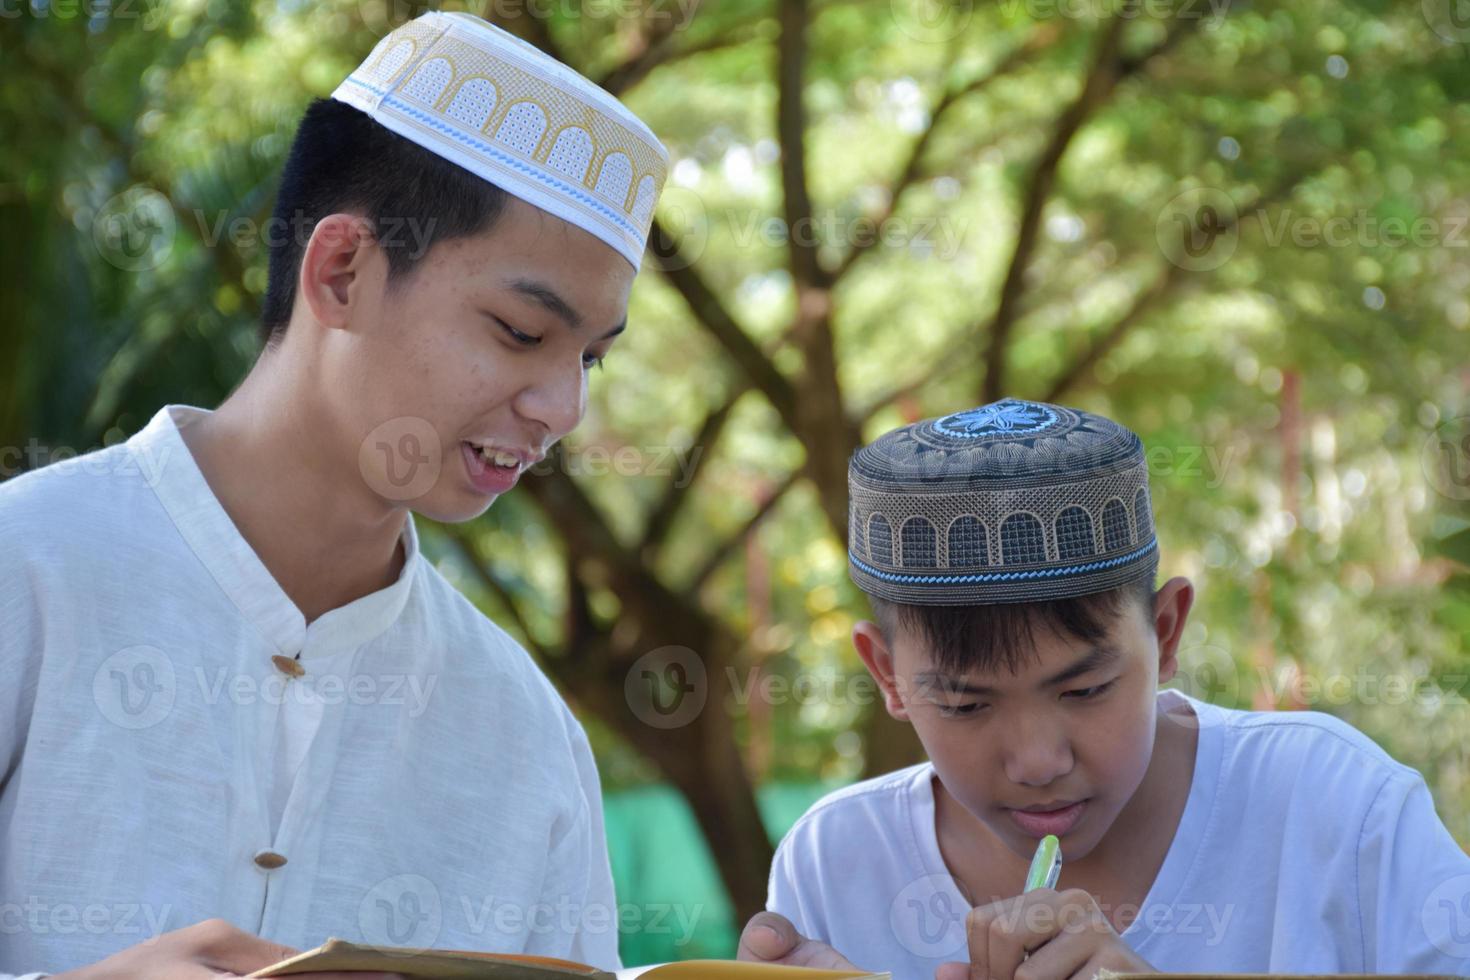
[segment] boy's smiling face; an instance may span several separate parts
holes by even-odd
[[[1151,611],[1131,599],[1120,606],[1102,639],[1091,643],[1039,626],[1032,630],[1029,653],[1014,673],[1002,667],[954,672],[943,670],[914,630],[898,627],[888,636],[873,622],[860,623],[854,630],[854,644],[883,689],[890,714],[912,723],[946,791],[1015,855],[1028,861],[1042,835],[1057,834],[1066,860],[1077,861],[1093,851],[1144,781],[1155,747],[1157,686],[1175,673],[1177,643],[1193,594],[1185,579],[1173,579],[1158,592]]]
[[[284,343],[314,346],[300,358],[310,363],[320,403],[345,468],[355,468],[387,505],[406,505],[428,517],[453,523],[477,516],[580,422],[586,407],[588,372],[610,349],[624,326],[634,270],[616,251],[592,235],[512,197],[488,232],[437,243],[406,278],[390,284],[383,249],[356,236],[351,215],[335,215],[325,221],[341,225],[330,237],[319,227],[305,256],[297,314]],[[430,464],[417,484],[406,480],[420,460]]]

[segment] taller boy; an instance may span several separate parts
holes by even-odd
[[[668,157],[650,131],[606,92],[509,35],[467,14],[430,13],[390,33],[333,95],[310,106],[296,134],[276,203],[277,224],[308,236],[273,244],[260,360],[218,411],[169,405],[127,443],[23,476],[0,489],[0,897],[20,910],[0,933],[0,971],[77,970],[76,977],[240,975],[332,935],[380,943],[530,952],[616,966],[617,933],[597,774],[583,730],[523,650],[455,591],[420,554],[410,509],[441,521],[476,517],[584,415],[587,375],[621,330]]]

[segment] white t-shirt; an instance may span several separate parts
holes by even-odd
[[[1161,869],[1123,940],[1156,969],[1164,972],[1427,973],[1470,974],[1470,860],[1440,822],[1423,779],[1346,723],[1316,712],[1247,712],[1222,709],[1188,698],[1201,723],[1195,770],[1186,807]],[[789,918],[805,936],[827,942],[862,968],[891,971],[896,980],[931,980],[939,962],[968,959],[963,923],[969,908],[946,867],[936,839],[932,765],[926,763],[834,792],[813,806],[783,839],[774,858],[767,907]],[[1159,695],[1161,712],[1184,694],[1166,690]]]
[[[582,728],[524,650],[469,603],[421,556],[411,518],[404,530],[406,561],[397,583],[319,617],[309,625],[231,522],[187,450],[175,422],[198,409],[170,405],[127,443],[43,468],[0,485],[0,911],[0,974],[73,969],[165,932],[214,916],[289,947],[310,948],[333,936],[360,942],[534,953],[617,968],[617,921],[595,764]],[[271,659],[298,655],[305,675],[291,679]]]

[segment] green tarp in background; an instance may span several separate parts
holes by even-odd
[[[620,916],[620,949],[623,962],[629,966],[697,958],[733,958],[741,924],[734,921],[732,909],[708,847],[684,798],[669,786],[652,786],[609,794],[604,800],[607,836]],[[759,790],[758,801],[771,841],[776,842],[804,811],[834,785],[814,784],[771,784]]]

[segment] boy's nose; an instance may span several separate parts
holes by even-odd
[[[553,362],[548,358],[534,373],[528,373],[516,404],[517,411],[524,417],[543,426],[549,435],[549,441],[556,442],[575,428],[585,414],[586,404],[586,372],[579,361]]]
[[[1004,767],[1007,778],[1015,785],[1036,788],[1044,787],[1067,775],[1073,767],[1074,759],[1069,740],[1054,729],[1047,730],[1042,726],[1020,725],[1007,740]]]

